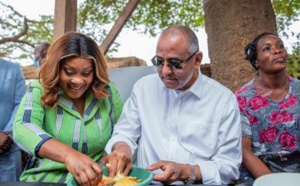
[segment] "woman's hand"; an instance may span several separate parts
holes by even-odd
[[[175,162],[169,161],[160,161],[146,168],[147,170],[152,171],[159,169],[160,169],[164,172],[161,174],[156,174],[153,179],[156,181],[158,181],[168,185],[176,181],[185,180],[183,179],[184,173],[183,166],[188,166],[184,164],[179,164]],[[188,168],[190,167],[185,167]],[[187,176],[188,178],[188,175]]]
[[[71,174],[72,174],[80,185],[85,186],[93,186],[97,185],[102,178],[102,170],[101,166],[92,159],[86,155],[82,153],[77,151],[71,147],[55,139],[51,138],[43,143],[37,153],[40,157],[47,158],[57,162],[63,163]]]
[[[67,155],[64,162],[68,170],[75,178],[80,185],[85,186],[94,186],[98,184],[98,183],[102,178],[102,170],[100,165],[99,165],[93,160],[87,156],[79,152],[75,151],[73,151]]]
[[[122,174],[128,175],[128,174],[132,168],[132,155],[130,147],[124,142],[119,142],[114,145],[113,150],[108,156],[108,164],[107,168],[109,169],[109,176],[112,177],[119,173],[124,173]]]

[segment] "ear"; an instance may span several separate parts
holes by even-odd
[[[257,62],[257,61],[256,59],[255,64],[256,68],[259,68],[259,66]]]
[[[199,68],[201,64],[203,56],[203,53],[200,51],[198,51],[195,55],[194,67],[197,68]]]

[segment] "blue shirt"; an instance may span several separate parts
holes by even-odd
[[[16,112],[19,106],[21,100],[26,90],[25,80],[22,73],[21,69],[19,65],[2,59],[0,59],[0,100],[1,98],[0,105],[0,132],[8,131],[12,131],[12,124],[14,120]],[[21,172],[21,152],[16,144],[12,144],[11,149],[1,154],[0,155],[0,181],[17,181]]]
[[[21,100],[26,90],[25,80],[22,73],[20,66],[17,64],[0,59],[0,100],[1,98],[0,107],[0,132],[13,130],[12,129],[12,124],[17,110]]]

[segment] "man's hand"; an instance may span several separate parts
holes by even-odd
[[[184,164],[179,164],[175,162],[169,161],[160,161],[146,168],[147,170],[152,171],[159,169],[163,170],[163,174],[156,174],[153,179],[156,181],[158,181],[168,185],[176,181],[180,181],[185,179],[182,178],[187,177],[189,176],[187,174],[185,177],[184,173],[185,171],[183,170],[186,165]]]
[[[113,150],[108,156],[108,162],[109,176],[112,177],[119,173],[124,173],[122,174],[128,175],[128,174],[132,168],[132,155],[130,147],[124,142],[119,142],[114,145]]]
[[[0,154],[1,154],[10,149],[10,148],[13,143],[13,139],[8,135],[12,134],[12,131],[8,131],[4,132],[1,132],[0,135]]]

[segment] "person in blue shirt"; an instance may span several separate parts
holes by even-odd
[[[0,116],[0,178],[0,182],[5,181],[18,181],[20,175],[22,171],[21,151],[19,147],[13,142],[12,135],[13,135],[12,128],[12,124],[14,120],[16,112],[19,106],[21,100],[26,90],[25,80],[19,64],[0,59]]]

